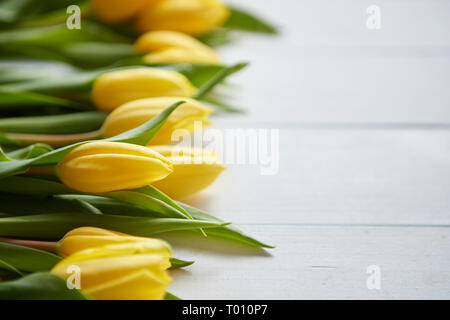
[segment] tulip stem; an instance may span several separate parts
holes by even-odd
[[[57,253],[58,242],[47,241],[25,240],[18,239],[4,238],[0,237],[0,242],[31,248],[50,252],[55,253]]]
[[[102,134],[101,130],[98,130],[85,133],[70,134],[60,135],[38,134],[11,133],[7,133],[7,137],[24,144],[44,143],[55,147],[59,147],[69,145],[77,142],[96,139],[101,138]]]
[[[34,166],[30,167],[28,171],[24,174],[27,175],[56,175],[56,166],[52,165],[47,165],[49,166]]]

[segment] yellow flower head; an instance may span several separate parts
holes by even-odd
[[[195,64],[219,64],[220,60],[216,52],[195,38],[184,33],[172,31],[151,31],[144,34],[136,41],[135,46],[136,51],[142,53],[146,53],[143,59],[145,63],[154,64],[192,63]]]
[[[133,242],[146,242],[149,249],[151,245],[154,246],[155,251],[163,251],[170,248],[167,243],[158,239],[134,236],[122,233],[95,227],[79,227],[68,232],[58,243],[58,254],[63,257],[66,257],[80,251],[91,248],[96,247],[113,244],[117,244]]]
[[[165,109],[180,100],[180,98],[174,97],[160,97],[158,98],[152,98],[136,100],[125,104],[116,109],[107,117],[102,128],[103,137],[111,137],[134,128],[142,124],[155,117]],[[212,112],[210,108],[193,99],[182,99],[187,102],[180,105],[168,118],[166,122],[150,143],[153,144],[164,144],[177,141],[172,135],[175,130],[179,129],[177,139],[181,138],[183,133],[188,134],[193,132],[195,128],[195,122],[197,121],[204,127],[211,125],[207,119]]]
[[[225,168],[222,164],[213,150],[200,149],[187,147],[171,146],[153,146],[150,148],[163,155],[172,161],[174,165],[174,170],[172,174],[163,179],[152,184],[154,186],[171,197],[176,198],[181,198],[193,194],[202,190],[214,182],[220,174]]]
[[[170,260],[171,252],[168,246],[161,241],[160,245],[148,241],[136,242],[128,242],[116,244],[110,244],[78,251],[59,262],[50,272],[66,279],[72,275],[74,268],[79,269],[80,283],[80,289],[89,297],[100,300],[152,300],[163,299],[171,279],[168,274],[167,270],[171,265]]]
[[[154,30],[166,30],[177,31],[193,35],[204,34],[223,24],[229,16],[230,12],[226,5],[219,0],[166,0],[162,1],[158,1],[153,4],[146,7],[136,16],[136,27],[142,32]]]
[[[142,187],[156,181],[164,178],[172,172],[173,165],[169,160],[158,153],[147,148],[133,144],[114,142],[98,141],[83,144],[75,148],[67,154],[59,164],[57,170],[57,175],[62,182],[69,187],[80,191],[98,193],[115,191],[125,189],[132,189]]]
[[[155,0],[129,0],[125,1],[121,0],[92,0],[91,2],[92,8],[97,15],[104,21],[110,23],[119,23],[128,20],[136,14],[140,10],[144,8],[149,2],[153,2]]]
[[[174,71],[152,68],[133,68],[129,69],[119,70],[106,73],[97,78],[94,83],[91,95],[93,102],[100,111],[110,112],[124,103],[139,99],[164,96],[183,97],[191,97],[197,90],[184,75]]]

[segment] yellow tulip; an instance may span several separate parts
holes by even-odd
[[[152,68],[134,68],[132,69],[119,70],[106,73],[97,78],[94,83],[91,95],[93,101],[97,108],[102,111],[109,112],[113,110],[124,103],[139,99],[162,96],[185,97],[191,97],[197,90],[184,75],[174,71]]]
[[[58,254],[63,257],[66,257],[82,250],[107,245],[134,242],[146,242],[149,249],[152,245],[156,252],[170,248],[167,243],[158,239],[134,236],[122,233],[95,227],[79,227],[68,232],[58,243]]]
[[[102,133],[104,137],[111,137],[136,127],[148,121],[156,116],[169,106],[181,99],[174,97],[160,97],[158,98],[152,98],[136,100],[125,104],[116,109],[107,117],[102,128]],[[178,129],[184,129],[184,132],[191,133],[195,131],[195,122],[198,121],[204,127],[209,126],[210,122],[207,119],[212,112],[210,108],[193,99],[182,99],[187,102],[180,105],[168,118],[166,122],[150,143],[153,144],[163,144],[175,142],[172,133]]]
[[[104,21],[110,23],[119,23],[128,20],[136,14],[140,10],[144,8],[151,0],[129,0],[125,1],[121,0],[92,0],[92,7],[95,13]]]
[[[174,170],[172,174],[163,179],[153,183],[152,185],[173,198],[181,198],[199,192],[214,182],[216,179],[225,168],[220,162],[217,156],[213,150],[209,150],[186,147],[172,146],[153,146],[150,148],[163,155],[172,161],[174,165]]]
[[[173,166],[170,161],[158,153],[141,146],[125,143],[97,141],[80,145],[69,152],[58,165],[57,174],[60,180],[69,187],[80,191],[98,193],[115,191],[125,189],[132,189],[144,186],[156,181],[164,178],[172,172]]]
[[[229,16],[230,11],[225,4],[218,0],[165,0],[157,2],[143,9],[136,17],[136,27],[142,32],[154,30],[166,30],[177,31],[193,35],[204,34],[223,24]]]
[[[171,251],[163,242],[158,246],[151,242],[144,241],[140,242],[130,242],[100,246],[78,251],[59,262],[50,272],[66,279],[73,275],[74,267],[78,268],[80,279],[80,288],[88,297],[99,300],[154,300],[163,299],[171,279],[167,270],[171,265],[170,261]]]
[[[136,41],[135,46],[136,51],[142,53],[148,53],[143,57],[144,62],[151,64],[165,64],[182,63],[205,64],[219,64],[220,60],[215,51],[193,37],[180,32],[170,31],[152,31],[144,34]]]

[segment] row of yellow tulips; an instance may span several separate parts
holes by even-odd
[[[173,142],[172,133],[179,128],[192,132],[194,121],[201,121],[204,128],[210,124],[207,118],[213,111],[194,99],[187,99],[195,94],[196,88],[183,76],[176,72],[157,69],[141,68],[107,73],[97,79],[92,89],[92,100],[99,110],[110,113],[101,130],[101,136],[110,137],[138,126],[156,116],[165,108],[182,98],[186,101],[167,120],[165,124],[153,139],[151,148],[122,143],[102,142],[88,143],[76,148],[66,155],[57,167],[57,175],[63,183],[74,189],[86,192],[107,192],[115,190],[137,188],[151,183],[171,197],[179,198],[200,191],[212,183],[224,168],[213,151],[158,145]],[[62,277],[67,277],[67,267],[74,263],[83,270],[83,292],[96,299],[162,299],[171,280],[166,270],[170,265],[169,260],[171,253],[169,246],[161,240],[135,237],[95,228],[81,228],[69,232],[60,242],[59,253],[67,258],[53,268],[52,272]],[[133,19],[136,27],[145,33],[135,43],[136,52],[145,54],[143,61],[149,64],[190,63],[201,64],[218,64],[221,60],[212,49],[187,34],[199,34],[207,32],[220,25],[227,17],[229,12],[226,6],[215,0],[174,1],[142,0],[128,2],[93,0],[93,6],[97,14],[107,22],[118,23]]]
[[[93,9],[100,18],[109,23],[120,23],[130,21],[139,31],[144,32],[152,30],[168,30],[181,32],[194,35],[206,33],[223,24],[229,15],[229,9],[220,0],[130,0],[126,1],[118,0],[92,0]]]
[[[174,71],[148,67],[136,67],[116,70],[104,73],[94,81],[90,97],[98,111],[109,114],[98,131],[79,134],[57,135],[12,133],[7,136],[23,143],[43,142],[58,147],[84,141],[65,154],[61,161],[53,166],[34,166],[26,174],[53,174],[65,185],[72,189],[97,196],[107,192],[135,189],[152,185],[169,196],[178,199],[199,192],[214,182],[224,168],[214,151],[173,145],[185,135],[194,133],[196,121],[204,128],[210,125],[211,109],[195,99],[197,88],[182,74]],[[172,250],[167,242],[157,239],[139,237],[87,226],[71,230],[52,249],[64,259],[52,268],[51,273],[68,280],[71,274],[68,270],[75,266],[81,271],[80,286],[83,293],[92,299],[164,299],[171,280],[167,270],[171,267]],[[213,65],[221,63],[217,53],[194,37],[209,32],[223,24],[230,14],[230,10],[220,0],[92,0],[92,8],[101,20],[107,23],[116,24],[127,23],[143,34],[134,43],[135,51],[143,55],[142,60],[149,65],[184,63]],[[167,119],[148,145],[144,146],[128,143],[95,139],[113,137],[137,127],[156,117],[167,108],[182,100],[183,102]],[[2,239],[17,245],[26,240]]]
[[[177,72],[153,68],[133,68],[105,73],[95,81],[92,92],[92,98],[96,106],[103,111],[111,111],[99,132],[86,135],[51,136],[28,134],[10,134],[11,137],[24,141],[48,143],[57,146],[68,144],[78,140],[84,140],[93,136],[111,137],[137,127],[155,117],[165,109],[182,98],[185,102],[173,112],[151,142],[151,148],[129,144],[108,142],[95,142],[82,145],[71,151],[59,165],[57,173],[62,182],[74,189],[85,192],[104,192],[141,187],[148,184],[154,185],[170,196],[178,198],[193,194],[203,189],[212,183],[224,168],[213,151],[166,145],[178,141],[182,136],[193,132],[197,121],[203,129],[211,124],[208,118],[212,112],[211,108],[194,99],[186,98],[194,93],[196,89],[185,77]]]
[[[59,164],[56,173],[62,182],[73,189],[85,192],[98,193],[137,188],[152,184],[168,195],[174,198],[179,198],[187,196],[202,190],[211,184],[218,176],[224,168],[213,151],[173,146],[161,146],[145,147],[127,143],[109,142],[90,142],[77,147],[67,154]]]
[[[167,64],[182,63],[205,64],[211,65],[221,63],[216,52],[192,36],[206,33],[222,25],[231,12],[220,0],[135,0],[131,1],[111,0],[92,0],[92,8],[101,19],[108,23],[116,23],[131,22],[139,31],[145,33],[135,42],[135,48],[138,53],[145,54],[143,61],[149,64]]]

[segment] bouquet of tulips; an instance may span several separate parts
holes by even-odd
[[[170,270],[190,266],[193,262],[173,257],[169,243],[156,237],[160,234],[185,232],[204,238],[217,237],[259,248],[272,248],[210,214],[179,201],[206,188],[216,180],[224,168],[214,150],[181,146],[175,144],[196,130],[211,125],[210,118],[215,111],[238,111],[225,103],[217,90],[227,77],[245,67],[246,63],[224,66],[213,46],[231,41],[234,30],[276,33],[273,27],[249,13],[226,5],[218,0],[165,0],[19,1],[8,0],[0,2],[0,233],[0,299],[178,299],[166,290],[171,281]],[[66,23],[68,7],[80,9],[81,29],[70,29]]]

